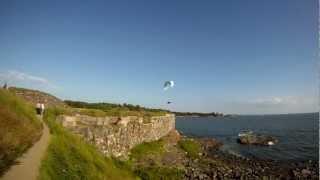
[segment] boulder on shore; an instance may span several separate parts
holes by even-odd
[[[239,136],[238,141],[241,144],[245,144],[260,145],[264,145],[268,146],[269,145],[273,145],[277,143],[278,141],[277,139],[271,136],[262,135],[252,134],[247,134],[249,135]]]
[[[206,150],[218,150],[223,144],[223,143],[213,138],[203,138],[199,139],[199,141],[202,145],[205,151]]]

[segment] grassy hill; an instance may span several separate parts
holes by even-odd
[[[14,160],[18,157],[30,147],[34,142],[40,138],[42,130],[42,126],[41,122],[37,119],[34,108],[29,104],[13,93],[6,90],[0,89],[0,174],[2,174],[10,165],[14,163]]]
[[[11,92],[22,98],[28,102],[34,105],[35,105],[38,103],[45,103],[46,107],[62,107],[66,106],[64,102],[58,98],[48,93],[37,90],[23,88],[15,87],[10,87],[9,90]]]
[[[46,107],[51,107],[68,108],[69,112],[72,113],[83,114],[93,116],[137,116],[144,117],[159,116],[164,115],[170,111],[160,109],[156,109],[143,107],[139,105],[134,105],[125,103],[123,104],[118,104],[102,102],[96,103],[90,103],[78,101],[67,100],[63,101],[56,97],[48,93],[37,90],[15,87],[9,87],[9,91],[15,94],[31,104],[35,105],[38,103],[44,103]]]

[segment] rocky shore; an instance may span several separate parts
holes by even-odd
[[[145,145],[144,147],[151,147],[152,153],[148,153],[147,149],[143,149],[143,153],[130,160],[137,171],[141,171],[141,169],[152,169],[156,172],[151,176],[148,171],[143,173],[142,179],[174,179],[197,180],[252,179],[272,180],[277,179],[318,179],[319,167],[317,161],[297,162],[282,162],[267,160],[247,158],[240,157],[229,154],[220,150],[222,143],[212,138],[193,138],[182,136],[175,130],[170,132],[167,136],[163,137],[160,141]]]
[[[303,162],[280,162],[268,160],[255,159],[243,158],[222,152],[218,148],[223,144],[214,139],[195,139],[201,143],[203,150],[203,154],[196,159],[187,158],[185,164],[186,171],[184,179],[319,179],[319,169],[318,162],[313,161]]]

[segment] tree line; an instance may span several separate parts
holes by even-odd
[[[223,116],[223,113],[215,112],[206,113],[194,112],[176,112],[162,109],[152,108],[148,108],[138,105],[129,104],[125,103],[123,104],[107,103],[105,102],[91,103],[79,101],[65,100],[64,102],[71,107],[78,108],[95,109],[99,109],[105,111],[113,110],[116,109],[120,111],[138,111],[143,112],[141,111],[150,112],[164,112],[173,113],[177,116],[212,116],[214,117]]]
[[[143,107],[139,105],[128,104],[126,103],[122,104],[108,103],[105,102],[91,103],[86,102],[78,101],[65,100],[64,102],[68,105],[75,108],[81,108],[94,109],[98,109],[106,111],[114,109],[116,109],[128,111],[138,111],[157,112],[169,112],[169,111],[161,109],[149,108]]]

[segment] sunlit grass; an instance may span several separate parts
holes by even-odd
[[[111,108],[107,110],[96,109],[86,108],[71,108],[71,110],[73,113],[77,113],[82,115],[86,115],[95,117],[114,116],[120,117],[131,116],[135,116],[140,117],[149,118],[153,116],[162,116],[166,114],[165,112],[160,112],[162,111],[156,112],[151,112],[142,110],[140,111],[128,110],[121,108]]]
[[[149,142],[145,142],[134,147],[130,152],[130,158],[133,160],[138,160],[148,155],[161,155],[164,151],[164,143],[162,140],[158,140],[158,141]]]

